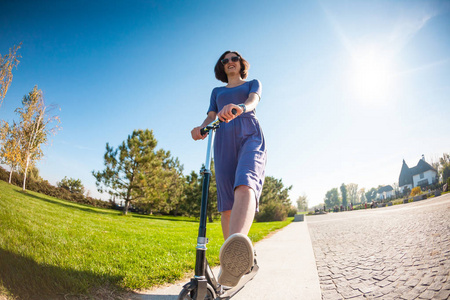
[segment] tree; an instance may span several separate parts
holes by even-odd
[[[163,161],[162,166],[166,183],[167,191],[167,199],[163,211],[166,212],[174,211],[174,215],[176,216],[178,207],[181,200],[183,196],[185,183],[185,177],[183,174],[184,167],[180,162],[178,158],[173,158],[170,154],[170,150],[166,154],[166,159]]]
[[[440,163],[439,158],[431,158],[430,160],[430,164],[438,173],[439,175],[440,173]]]
[[[27,177],[35,182],[40,182],[44,180],[40,177],[39,170],[36,166],[33,166],[28,172],[29,177]]]
[[[260,207],[259,212],[256,216],[256,221],[280,221],[286,219],[286,218],[291,207],[291,202],[289,196],[289,192],[293,186],[285,187],[281,179],[277,179],[268,175],[265,179],[264,187],[263,188],[260,199]]]
[[[341,186],[340,187],[340,188],[342,199],[342,205],[345,207],[349,206],[348,205],[348,200],[347,202],[348,195],[347,188],[345,184],[343,182]]]
[[[447,179],[450,178],[450,165],[447,165],[442,168],[442,174],[443,182],[447,182]]]
[[[180,211],[189,216],[199,216],[200,212],[202,193],[203,176],[192,171],[191,174],[186,177],[183,201],[180,201]],[[214,218],[220,215],[217,208],[217,189],[216,185],[215,174],[214,161],[212,161],[210,169],[212,173],[211,175],[210,182],[208,197],[208,201],[207,214],[209,222],[213,222]]]
[[[392,185],[395,195],[395,197],[398,197],[400,193],[400,189],[398,183],[399,182],[394,182]]]
[[[155,211],[166,214],[176,210],[179,206],[179,202],[182,197],[184,186],[183,166],[178,159],[171,157],[171,152],[161,149],[156,152],[156,158],[152,166],[144,171],[146,181],[143,185],[147,197],[138,200],[137,203],[140,207],[145,207],[151,214]]]
[[[358,199],[358,184],[354,183],[351,183],[347,185],[347,188],[349,196],[350,203],[354,205],[355,204],[359,202]]]
[[[282,179],[277,179],[271,176],[266,176],[264,185],[263,190],[261,194],[260,201],[260,205],[264,205],[270,203],[270,202],[279,203],[290,207],[291,205],[289,196],[289,192],[292,188],[292,186],[286,187],[285,188]]]
[[[337,188],[333,188],[326,193],[324,201],[327,208],[332,208],[340,205],[340,202]]]
[[[185,185],[183,171],[183,166],[177,158],[172,157],[170,152],[160,149],[155,152],[155,158],[151,164],[151,165],[144,169],[144,175],[141,179],[142,193],[143,197],[137,199],[136,204],[138,207],[143,208],[150,213],[157,212],[167,214],[177,210],[179,201],[182,197],[184,186]]]
[[[186,176],[186,181],[184,191],[185,199],[179,204],[179,210],[185,214],[189,216],[194,216],[192,215],[199,216],[200,214],[200,205],[202,189],[201,186],[201,177],[195,172],[193,170],[190,174]],[[211,180],[212,182],[213,177],[212,175]]]
[[[2,121],[0,128],[0,139],[2,142],[2,146],[0,150],[0,161],[4,163],[10,167],[10,174],[8,182],[11,184],[12,175],[15,170],[16,172],[20,165],[22,158],[21,154],[20,135],[20,131],[18,125],[14,122],[11,127],[6,121]]]
[[[307,211],[308,209],[308,200],[306,194],[302,194],[304,195],[298,197],[296,203],[297,201],[297,205],[298,211]]]
[[[358,192],[360,201],[362,203],[368,202],[367,201],[365,194],[365,188],[361,188]]]
[[[57,182],[57,186],[61,188],[63,188],[71,192],[72,193],[79,194],[83,195],[85,190],[85,189],[80,179],[69,178],[68,179],[66,175],[60,182]]]
[[[16,109],[16,113],[18,113],[21,119],[19,126],[21,157],[21,167],[24,173],[23,188],[25,192],[27,174],[30,167],[31,169],[37,161],[42,158],[43,154],[41,147],[41,145],[46,144],[50,134],[54,134],[61,128],[57,125],[51,128],[51,123],[54,122],[60,123],[59,116],[48,116],[49,107],[45,106],[42,91],[35,86],[29,94],[24,96],[22,103],[23,107]]]
[[[212,160],[210,169],[211,171],[210,185],[209,190],[208,205],[207,209],[208,221],[212,223],[214,218],[220,215],[218,211],[217,198],[217,186],[215,176],[215,169],[214,160]],[[200,186],[202,186],[203,179],[204,178],[200,177],[201,181]]]
[[[106,144],[106,152],[104,156],[105,169],[102,171],[91,171],[96,180],[96,185],[99,192],[108,192],[111,196],[126,200],[123,212],[126,216],[132,201],[143,201],[148,200],[149,207],[153,204],[150,200],[157,196],[158,191],[157,186],[159,182],[158,176],[160,175],[161,163],[154,150],[157,144],[152,130],[134,130],[132,134],[116,149]]]
[[[2,56],[0,53],[0,108],[5,97],[13,78],[12,69],[18,65],[19,61],[18,60],[21,56],[16,53],[21,48],[22,42],[19,45],[9,49],[9,54]]]
[[[448,178],[450,178],[450,154],[448,153],[443,153],[443,156],[439,159],[440,165],[440,174],[442,177],[444,183],[446,183]]]
[[[450,153],[443,153],[443,155],[439,160],[439,161],[442,167],[443,166],[450,165]]]
[[[408,197],[411,191],[411,189],[407,186],[403,188],[403,195],[404,197]]]
[[[371,202],[375,200],[376,198],[377,193],[377,189],[376,188],[372,188],[367,192],[366,191],[365,196],[367,200],[367,202]]]
[[[138,178],[138,187],[135,191],[136,195],[140,195],[135,200],[135,205],[141,208],[145,208],[145,210],[151,214],[156,211],[165,211],[165,202],[168,196],[168,185],[167,180],[168,172],[164,172],[163,167],[167,158],[170,157],[170,153],[162,149],[159,150],[153,152],[154,155],[152,160],[148,161],[148,165],[143,165],[142,173]]]

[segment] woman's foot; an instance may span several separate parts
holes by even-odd
[[[236,286],[243,275],[250,271],[254,261],[254,249],[251,241],[245,234],[237,233],[230,236],[221,247],[219,258],[220,256],[221,268],[218,277],[219,284],[226,286],[232,287]]]

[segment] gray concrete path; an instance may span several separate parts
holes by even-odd
[[[260,269],[256,277],[245,286],[232,300],[241,300],[288,299],[317,300],[321,299],[321,294],[318,274],[308,228],[306,222],[296,222],[289,225],[268,238],[258,242],[255,246],[257,253]],[[173,285],[150,291],[144,292],[141,296],[141,300],[175,300],[181,290],[183,283]],[[213,271],[218,274],[218,267]]]
[[[396,206],[308,217],[307,219],[317,263],[322,292],[322,299],[327,300],[350,299],[400,299],[404,300],[421,299],[450,299],[450,194],[435,198]]]

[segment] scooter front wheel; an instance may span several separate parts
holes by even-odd
[[[178,297],[178,300],[214,300],[214,295],[212,291],[211,292],[212,288],[208,285],[207,289],[207,293],[204,299],[198,299],[197,296],[197,285],[193,284],[194,283],[190,283],[183,287],[183,288]]]

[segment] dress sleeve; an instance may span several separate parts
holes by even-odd
[[[208,109],[207,114],[211,111],[215,112],[217,113],[218,111],[216,98],[217,94],[216,92],[216,88],[215,87],[212,91],[210,101],[210,105]]]
[[[251,81],[251,84],[249,94],[252,93],[256,93],[259,97],[261,99],[262,86],[260,81],[256,79],[255,79]]]

